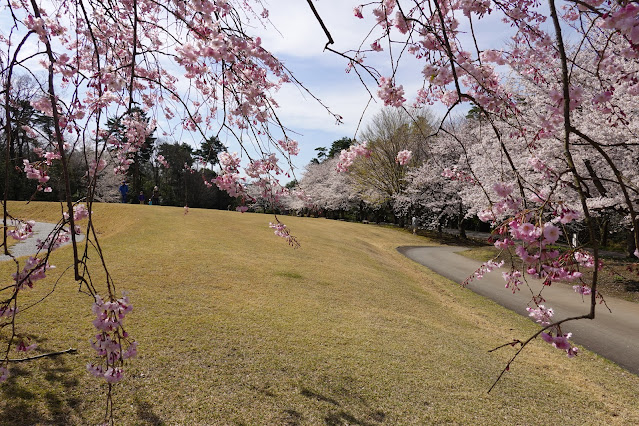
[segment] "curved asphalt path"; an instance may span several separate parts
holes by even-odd
[[[15,258],[34,255],[38,252],[37,244],[38,240],[45,240],[50,233],[54,230],[56,224],[40,222],[35,222],[32,235],[28,238],[15,244],[9,248],[9,251]],[[11,256],[4,255],[4,247],[0,251],[0,262],[11,260]],[[84,239],[84,235],[76,235],[76,242],[80,242]],[[72,243],[70,240],[69,242],[62,244],[61,247]]]
[[[571,340],[623,367],[634,374],[639,374],[639,304],[615,298],[607,297],[606,301],[612,313],[607,310],[603,304],[597,306],[595,319],[572,321],[562,325],[562,332],[572,332],[574,336]],[[404,246],[397,249],[402,254],[447,278],[461,284],[483,264],[455,253],[467,249],[466,247],[439,246],[433,247],[416,247]],[[481,280],[474,280],[467,287],[473,291],[492,300],[505,307],[527,317],[528,313],[525,309],[532,295],[524,283],[516,294],[505,288],[501,272],[506,269],[502,268],[484,275]],[[554,283],[544,289],[542,293],[547,301],[547,306],[553,308],[555,314],[553,318],[557,320],[573,316],[589,313],[589,297],[584,299],[573,291],[571,285]],[[541,280],[529,280],[532,289],[538,292],[542,285]]]

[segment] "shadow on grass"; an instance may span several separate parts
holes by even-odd
[[[625,283],[625,290],[628,292],[632,292],[634,293],[639,292],[639,281],[635,280],[627,280]]]
[[[318,393],[312,391],[308,389],[304,388],[300,393],[301,393],[301,395],[306,397],[310,399],[315,399],[319,401],[327,402],[337,406],[341,405],[335,399],[324,396]]]
[[[324,423],[329,426],[344,425],[354,425],[373,426],[384,422],[386,418],[386,414],[381,410],[372,409],[364,398],[355,394],[351,391],[345,388],[337,389],[335,393],[347,403],[341,404],[337,399],[311,390],[307,388],[303,388],[299,393],[307,398],[331,404],[334,407],[329,407],[328,412],[324,417]],[[354,409],[359,412],[363,413],[358,417],[346,410],[345,405],[355,405]],[[292,421],[286,424],[301,424],[298,422]],[[298,412],[293,412],[298,415],[301,421],[301,416]],[[285,410],[289,413],[293,410]]]
[[[136,397],[135,402],[137,409],[137,415],[139,419],[144,423],[142,424],[157,426],[165,424],[163,420],[154,412],[154,408],[152,404],[146,401],[143,401],[137,398]]]
[[[284,415],[281,424],[289,426],[295,426],[303,424],[304,419],[301,413],[294,410],[286,409],[288,410],[284,410]]]
[[[83,416],[82,399],[73,396],[73,390],[79,385],[78,373],[67,365],[65,358],[74,355],[64,354],[58,356],[20,363],[10,363],[10,377],[1,388],[2,410],[0,414],[3,424],[20,425],[47,424],[63,424],[86,423]],[[46,338],[37,339],[31,336],[32,340],[37,342],[42,353],[54,351],[42,345]],[[43,373],[43,380],[34,373],[38,370]]]

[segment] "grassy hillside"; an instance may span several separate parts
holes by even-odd
[[[485,393],[513,350],[492,353],[486,351],[516,337],[528,336],[536,325],[442,278],[397,253],[396,246],[429,244],[428,240],[398,230],[321,219],[281,217],[303,246],[295,251],[267,227],[272,216],[192,209],[186,217],[180,208],[133,205],[96,205],[94,210],[109,268],[119,287],[128,291],[135,310],[127,316],[129,333],[140,342],[139,357],[132,360],[125,380],[116,386],[116,415],[120,424],[493,424],[498,423],[639,424],[639,408],[636,402],[639,378],[586,351],[573,361],[541,341],[530,346],[490,396]],[[38,353],[77,346],[78,354],[13,365],[13,377],[0,388],[0,422],[4,424],[96,424],[103,418],[103,386],[83,370],[92,355],[88,340],[92,334],[90,299],[79,292],[68,271],[49,300],[23,313],[21,329],[39,342]],[[47,292],[69,263],[71,248],[63,248],[53,256],[58,269],[30,295],[34,300]],[[52,219],[60,206],[33,203],[28,206],[11,205],[14,215],[19,209],[30,219]],[[7,262],[0,264],[0,275],[7,277],[13,267]]]

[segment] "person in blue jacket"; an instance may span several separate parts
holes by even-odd
[[[127,181],[123,181],[121,186],[119,188],[119,192],[121,193],[121,197],[122,203],[127,203],[128,193],[129,188],[126,182]]]

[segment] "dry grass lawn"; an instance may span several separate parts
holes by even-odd
[[[192,209],[185,217],[181,208],[104,204],[93,207],[108,265],[119,287],[128,291],[135,309],[128,317],[128,331],[140,342],[139,355],[128,366],[126,379],[116,386],[116,416],[120,424],[178,424],[183,425],[234,424],[525,424],[639,424],[639,378],[586,351],[572,361],[543,342],[534,342],[490,395],[486,392],[512,352],[511,347],[492,354],[486,351],[515,337],[524,337],[536,329],[533,323],[442,278],[396,252],[396,246],[429,244],[430,240],[393,229],[321,219],[281,217],[301,242],[302,248],[293,251],[267,227],[272,216]],[[96,424],[102,420],[104,386],[83,370],[93,355],[88,342],[92,332],[89,298],[81,293],[67,271],[48,301],[22,313],[20,329],[39,343],[38,353],[76,347],[78,354],[12,365],[12,377],[0,387],[0,424]],[[32,300],[46,293],[69,264],[71,248],[63,248],[54,254],[55,272],[30,293]],[[53,220],[60,206],[33,202],[27,206],[11,204],[12,214],[22,213],[30,219]],[[6,278],[12,270],[11,262],[0,263],[0,274]]]

